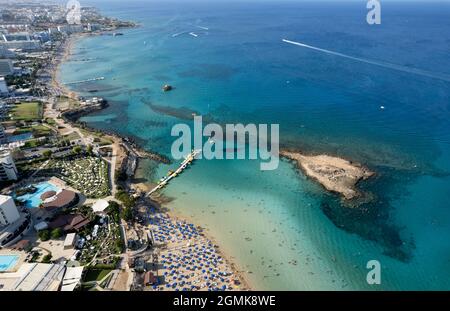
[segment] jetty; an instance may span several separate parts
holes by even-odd
[[[169,171],[169,174],[161,179],[157,185],[157,186],[148,192],[146,196],[150,196],[157,191],[163,188],[168,184],[170,180],[176,177],[186,169],[188,165],[192,163],[195,159],[196,156],[202,152],[202,150],[198,149],[196,150],[192,150],[192,152],[186,156],[179,166],[175,171]]]
[[[97,77],[89,79],[82,80],[70,82],[64,83],[66,85],[70,85],[79,84],[83,83],[96,81],[103,80],[106,78],[102,76],[103,77]]]

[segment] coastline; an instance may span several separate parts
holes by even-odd
[[[131,151],[135,153],[138,157],[144,157],[166,164],[171,163],[169,159],[161,155],[144,150],[134,142],[131,138],[123,137],[119,134],[115,133],[110,133],[89,127],[85,123],[77,122],[80,116],[90,114],[93,110],[88,111],[86,110],[76,114],[76,118],[66,117],[74,110],[68,110],[61,114],[64,120],[74,127],[80,128],[81,127],[87,131],[92,133],[99,132],[112,138],[114,142],[124,146],[129,146]],[[64,96],[74,100],[79,100],[78,94],[68,88],[60,82],[60,68],[63,62],[67,60],[70,56],[74,47],[75,42],[85,36],[85,34],[70,35],[58,49],[53,65],[51,72],[51,80],[50,87],[60,96]],[[207,233],[203,232],[204,236],[218,246],[217,252],[223,257],[225,261],[230,267],[235,278],[239,280],[242,285],[242,290],[252,290],[256,289],[250,283],[248,279],[234,262],[228,254],[226,254],[216,239],[211,236]],[[173,220],[183,220],[195,224],[194,222],[184,215],[179,215],[172,210],[164,212]],[[164,203],[161,196],[157,199],[152,199],[158,206],[159,211]],[[130,187],[130,181],[127,181],[125,186]],[[138,184],[134,184],[135,188],[140,188]],[[102,107],[94,111],[106,108]],[[134,177],[134,175],[129,177]]]

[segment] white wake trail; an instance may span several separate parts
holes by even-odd
[[[385,62],[356,57],[349,55],[329,50],[316,47],[299,42],[289,40],[285,39],[282,39],[283,42],[310,49],[314,50],[328,54],[345,58],[360,62],[374,65],[407,73],[410,73],[427,77],[429,78],[442,80],[450,83],[450,76],[443,74],[439,74],[432,72],[428,71],[404,66]]]

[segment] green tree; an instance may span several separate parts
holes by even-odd
[[[120,238],[115,241],[115,249],[116,253],[122,253],[125,247],[123,240]]]
[[[106,211],[107,211],[108,215],[111,216],[114,221],[114,222],[119,223],[120,221],[120,206],[117,202],[113,201],[108,201],[109,205]]]
[[[80,146],[77,146],[73,147],[73,152],[74,154],[78,154],[81,153],[82,149]]]
[[[52,258],[52,254],[50,253],[46,255],[45,255],[42,260],[42,263],[50,263],[50,262]]]
[[[90,155],[92,155],[93,151],[93,146],[92,145],[88,145],[87,148],[87,153]]]
[[[43,231],[39,231],[38,236],[41,241],[46,241],[50,239],[50,234],[49,230],[41,230]]]
[[[126,221],[131,221],[133,217],[132,210],[131,208],[125,207],[126,208],[122,209],[121,214],[121,218],[125,220]]]
[[[50,150],[46,150],[43,152],[43,156],[46,158],[50,158],[52,154],[52,151]]]
[[[63,234],[63,230],[60,228],[56,228],[52,230],[50,234],[52,239],[59,239]]]
[[[123,203],[126,208],[133,208],[135,205],[135,199],[127,193],[126,192],[122,190],[123,191],[118,191],[116,195],[116,199],[117,199]]]

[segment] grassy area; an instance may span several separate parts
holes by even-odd
[[[79,101],[70,98],[64,97],[59,97],[56,103],[56,108],[59,110],[66,110],[71,109],[78,108],[80,105]]]
[[[109,273],[113,270],[110,269],[89,269],[86,273],[85,277],[84,278],[84,282],[96,281],[100,281],[102,279]]]
[[[12,116],[10,117],[14,120],[22,120],[26,121],[39,120],[42,118],[42,104],[37,102],[33,102],[27,103],[23,102],[25,103],[16,104],[16,105],[11,111]]]
[[[73,132],[69,134],[62,137],[65,140],[71,141],[80,139],[81,138],[78,134],[77,132]]]
[[[13,134],[16,135],[32,132],[32,133],[34,137],[38,137],[47,136],[51,134],[51,129],[45,126],[41,125],[38,125],[30,127],[25,127],[17,128],[14,132]]]
[[[45,121],[47,124],[52,126],[56,125],[56,123],[54,119],[50,118],[46,118]]]
[[[94,138],[94,142],[99,145],[102,146],[109,145],[113,143],[113,140],[108,138],[103,133],[92,131],[88,131],[85,129],[80,129],[83,134],[87,136],[93,136]]]
[[[24,149],[33,148],[35,148],[45,144],[46,143],[46,139],[42,140],[38,139],[33,139],[25,142]]]
[[[107,196],[110,194],[109,184],[108,167],[105,161],[95,157],[79,157],[79,158],[59,160],[53,159],[49,162],[46,168],[46,173],[50,175],[54,175],[59,177],[69,184],[71,186],[87,196],[91,198],[97,198]]]

